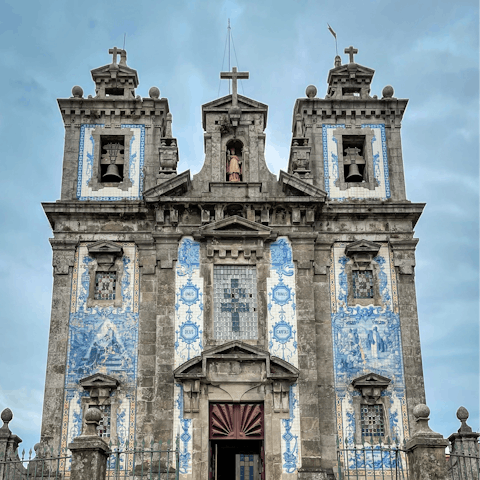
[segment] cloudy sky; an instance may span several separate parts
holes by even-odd
[[[376,70],[371,94],[380,95],[384,85],[393,84],[396,97],[410,99],[403,123],[403,149],[409,200],[428,204],[415,230],[418,238],[416,278],[425,379],[432,428],[447,436],[459,428],[454,412],[462,404],[471,412],[470,425],[479,432],[478,211],[478,81],[478,2],[474,0],[397,0],[337,0],[139,1],[47,1],[3,0],[0,7],[0,126],[2,179],[1,208],[0,288],[2,293],[0,367],[0,409],[9,406],[15,414],[11,429],[24,439],[23,447],[29,448],[39,440],[52,284],[50,229],[39,202],[59,199],[64,131],[55,98],[70,96],[73,84],[82,86],[86,95],[95,93],[89,70],[110,63],[109,47],[122,47],[125,32],[129,66],[138,70],[140,85],[136,93],[147,97],[150,86],[159,86],[162,96],[168,98],[173,116],[173,132],[180,142],[180,171],[190,168],[195,174],[204,160],[200,105],[228,93],[228,83],[218,81],[224,54],[227,21],[230,17],[238,62],[232,52],[232,64],[250,72],[250,80],[242,82],[238,92],[269,105],[266,157],[272,172],[287,168],[292,111],[296,97],[303,97],[306,85],[315,84],[321,97],[325,95],[328,70],[333,66],[335,43],[327,28],[327,22],[337,31],[339,52],[351,44],[359,50],[355,61]]]

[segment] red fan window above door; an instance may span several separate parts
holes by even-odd
[[[263,404],[241,404],[215,403],[210,405],[210,440],[228,439],[237,440],[261,440],[264,436],[264,417]]]

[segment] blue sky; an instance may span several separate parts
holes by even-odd
[[[418,238],[416,279],[427,401],[432,411],[430,425],[446,437],[458,429],[455,411],[462,404],[470,411],[470,426],[479,431],[479,234],[478,129],[479,97],[478,4],[475,0],[397,1],[374,0],[260,1],[85,1],[81,2],[4,0],[0,6],[0,126],[2,178],[0,271],[2,347],[0,351],[0,408],[11,407],[15,416],[10,428],[24,440],[23,446],[30,449],[39,438],[49,324],[52,279],[49,225],[39,203],[59,199],[64,131],[55,98],[70,96],[73,84],[82,86],[86,95],[95,93],[89,70],[109,63],[108,48],[122,45],[125,32],[129,66],[138,70],[140,84],[137,93],[147,97],[150,86],[159,86],[162,97],[168,98],[173,116],[173,131],[179,142],[181,170],[199,171],[203,160],[201,105],[218,97],[227,21],[231,19],[239,69],[250,71],[250,79],[241,83],[238,92],[269,105],[266,157],[272,172],[287,168],[293,106],[309,84],[317,85],[319,98],[326,94],[326,80],[335,56],[335,41],[327,29],[327,22],[337,31],[339,52],[350,45],[360,49],[355,61],[376,70],[371,94],[381,95],[384,85],[392,84],[397,98],[410,98],[402,129],[408,199],[428,204],[415,230]],[[228,83],[221,81],[220,96],[228,94]]]

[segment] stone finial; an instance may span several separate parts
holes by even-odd
[[[309,85],[306,89],[306,94],[308,98],[312,99],[316,97],[317,93],[317,88],[313,85]]]
[[[5,431],[10,432],[10,430],[8,426],[9,422],[13,419],[13,413],[9,408],[5,408],[2,412],[0,416],[1,420],[4,422],[2,427],[0,429]]]
[[[97,432],[96,430],[99,423],[102,418],[102,412],[97,408],[93,407],[88,409],[85,415],[85,428],[82,436],[96,436]]]
[[[168,138],[172,138],[172,115],[169,111],[166,116],[166,128],[165,137]]]
[[[74,98],[82,98],[84,93],[82,87],[81,87],[77,85],[72,88],[72,94]]]
[[[390,85],[388,85],[384,87],[382,91],[382,98],[393,98],[394,92],[394,90],[392,86]]]
[[[158,99],[160,96],[160,90],[156,87],[154,86],[150,88],[149,93],[150,98],[154,99]]]
[[[468,433],[472,432],[472,428],[471,427],[467,425],[466,421],[469,417],[469,413],[467,409],[465,407],[461,406],[457,411],[456,415],[458,419],[461,423],[461,427],[459,428],[458,433]]]
[[[413,408],[413,414],[415,418],[416,426],[415,432],[412,437],[425,436],[442,436],[435,432],[430,428],[428,424],[429,420],[430,410],[428,406],[424,404],[420,404]]]
[[[334,66],[335,68],[340,66],[342,65],[341,58],[338,54],[337,56],[336,54],[334,62]]]

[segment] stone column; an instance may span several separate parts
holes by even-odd
[[[466,408],[460,407],[457,411],[457,417],[461,422],[461,426],[457,433],[452,434],[448,439],[451,443],[450,452],[450,457],[448,467],[452,480],[479,480],[480,462],[480,452],[478,440],[480,433],[473,432],[471,427],[466,424],[469,414]]]
[[[411,439],[407,441],[406,447],[410,480],[450,480],[447,474],[447,470],[445,449],[449,442],[440,434],[433,432],[428,425],[430,410],[426,405],[419,404],[413,410],[413,414],[416,422],[415,431]]]
[[[68,446],[72,453],[71,480],[105,480],[106,476],[107,459],[111,452],[106,442],[96,434],[96,429],[102,417],[101,411],[96,408],[89,408],[85,416],[86,423],[83,434],[75,438]]]

